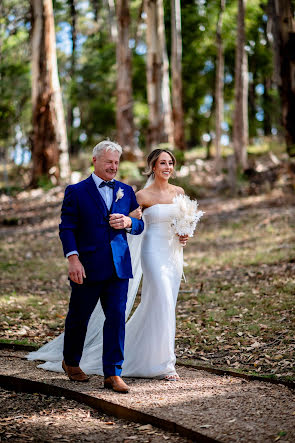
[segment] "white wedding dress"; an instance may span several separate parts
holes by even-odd
[[[175,335],[175,309],[183,268],[183,249],[178,238],[171,230],[171,222],[176,213],[176,204],[156,204],[144,210],[145,231],[141,236],[129,236],[132,265],[135,270],[134,277],[129,284],[126,312],[126,320],[130,314],[141,277],[140,260],[142,265],[143,280],[140,304],[126,324],[125,349],[124,353],[125,357],[122,372],[122,376],[133,377],[159,378],[175,374],[175,355],[174,351]],[[102,366],[102,333],[104,317],[99,301],[89,321],[80,367],[85,373],[103,375]],[[63,357],[63,333],[61,335],[35,352],[31,352],[27,357],[31,360],[44,360],[47,362],[38,366],[47,370],[62,372],[61,364]]]

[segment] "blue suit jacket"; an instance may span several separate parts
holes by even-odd
[[[113,193],[113,202],[109,212],[95,184],[94,179],[90,176],[86,180],[66,188],[61,212],[60,237],[65,255],[74,250],[78,250],[80,260],[85,268],[86,278],[93,281],[105,280],[113,276],[114,267],[119,278],[125,279],[132,278],[132,271],[130,255],[127,240],[126,230],[116,230],[109,226],[109,213],[119,213],[127,215],[139,206],[132,187],[121,182],[115,181],[115,187]],[[143,231],[144,225],[142,220],[132,218],[132,229],[130,233],[136,235]],[[123,190],[124,196],[116,202],[116,195],[119,188]]]

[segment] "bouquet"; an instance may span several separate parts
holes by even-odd
[[[173,200],[177,207],[177,213],[173,220],[171,226],[175,234],[182,236],[183,235],[187,235],[192,238],[197,224],[202,216],[205,215],[203,211],[198,210],[198,204],[196,200],[191,200],[187,195],[179,194]]]

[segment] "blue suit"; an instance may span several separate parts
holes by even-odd
[[[116,180],[113,192],[113,203],[109,211],[94,182],[91,176],[84,181],[66,188],[61,214],[60,235],[65,255],[71,251],[78,250],[79,258],[85,269],[86,278],[81,286],[71,281],[72,290],[70,303],[65,325],[64,358],[67,365],[72,366],[78,366],[82,355],[83,347],[89,319],[99,298],[106,317],[104,325],[103,356],[103,365],[105,377],[112,375],[120,375],[124,349],[125,327],[125,313],[129,278],[132,278],[132,269],[126,231],[113,229],[109,224],[109,213],[118,213],[127,215],[138,207],[133,188]],[[136,235],[143,231],[143,221],[132,218],[132,228],[130,233]],[[117,199],[119,187],[123,192],[122,198]]]

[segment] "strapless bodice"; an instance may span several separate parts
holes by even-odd
[[[173,219],[176,215],[177,210],[176,205],[177,204],[171,203],[169,204],[156,204],[145,209],[143,213],[144,220],[146,225],[164,223],[168,223],[170,224]]]
[[[142,252],[151,254],[155,257],[156,251],[161,251],[161,261],[166,262],[168,258],[183,251],[178,238],[173,231],[172,226],[172,221],[177,215],[177,206],[174,202],[169,204],[156,204],[145,209],[143,213],[143,217],[145,225],[144,235],[142,245]],[[181,260],[176,260],[182,263],[182,257]],[[162,258],[164,254],[166,258]]]

